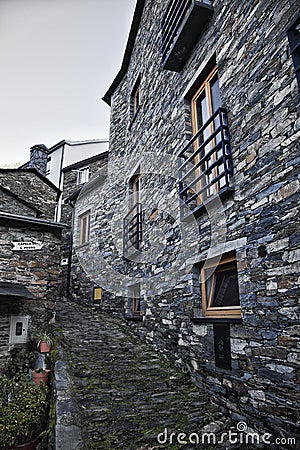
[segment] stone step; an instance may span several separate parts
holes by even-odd
[[[82,441],[74,449],[88,450],[92,449],[131,450],[159,448],[158,435],[168,428],[168,433],[198,433],[212,418],[226,420],[205,394],[195,388],[190,379],[134,335],[130,331],[119,317],[82,305],[61,302],[58,307],[57,316],[58,338],[58,343],[67,355],[68,371],[70,379],[72,399],[77,406],[78,412],[68,424],[72,426],[80,424]],[[177,446],[166,446],[162,448],[177,448]]]

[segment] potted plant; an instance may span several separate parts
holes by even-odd
[[[45,331],[37,336],[38,341],[37,344],[37,348],[40,353],[49,353],[53,344],[53,340],[51,336]]]
[[[44,384],[48,384],[49,379],[49,375],[51,371],[50,369],[49,369],[38,368],[31,371],[32,379],[34,383],[34,384],[39,385],[42,381]]]
[[[0,407],[1,411],[0,420],[0,438],[1,448],[6,450],[11,449],[34,450],[38,444],[40,435],[45,426],[47,417],[47,399],[46,392],[47,388],[43,384],[35,385],[27,381],[25,377],[18,379],[9,379],[4,376],[0,376]]]

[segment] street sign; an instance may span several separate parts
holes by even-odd
[[[17,241],[12,241],[13,246],[14,246],[12,250],[19,251],[26,251],[41,250],[41,249],[43,246],[43,242],[39,241],[34,242],[30,241],[21,241],[15,242]]]

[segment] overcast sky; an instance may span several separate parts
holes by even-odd
[[[0,83],[0,164],[19,162],[26,162],[29,158],[29,150],[33,145],[42,143],[49,147],[63,139],[70,140],[81,140],[101,138],[108,138],[110,109],[101,99],[110,85],[121,65],[136,1],[132,0],[0,0],[0,56],[1,60]]]

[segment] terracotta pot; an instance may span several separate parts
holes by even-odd
[[[35,438],[35,439],[28,442],[24,444],[15,445],[12,449],[29,450],[35,450],[37,446],[40,441],[40,437]]]
[[[39,345],[39,352],[42,353],[49,353],[51,349],[51,344],[44,341],[41,341]]]
[[[42,382],[43,382],[46,384],[48,384],[49,379],[50,369],[45,369],[44,372],[35,372],[33,369],[32,374],[32,379],[35,384],[38,385]]]

